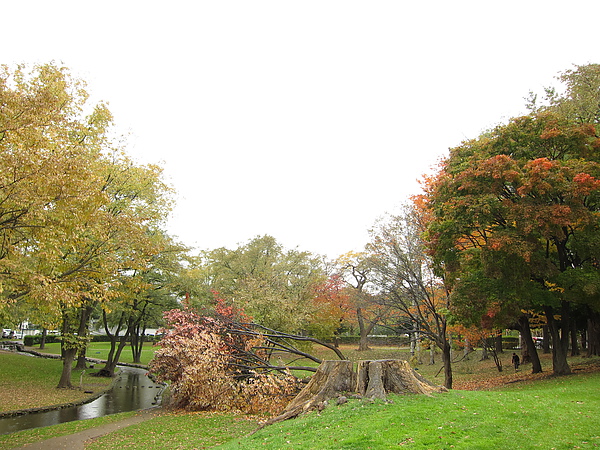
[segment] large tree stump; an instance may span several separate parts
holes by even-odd
[[[407,361],[401,360],[390,360],[358,361],[356,373],[352,361],[344,360],[323,361],[309,382],[295,398],[291,401],[280,415],[269,420],[259,428],[278,422],[292,418],[315,409],[321,409],[326,405],[328,400],[348,394],[357,394],[365,398],[385,399],[388,393],[402,394],[409,393],[430,395],[435,392],[447,392],[445,387],[432,384],[412,369]]]
[[[388,393],[393,393],[398,394],[409,393],[430,395],[435,392],[444,392],[448,390],[441,386],[434,385],[412,369],[407,361],[401,360],[377,360],[373,361],[358,361],[356,392],[367,398],[372,398],[385,399]]]

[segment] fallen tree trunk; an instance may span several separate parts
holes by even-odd
[[[401,360],[388,360],[358,361],[356,373],[353,362],[346,360],[323,361],[310,381],[294,399],[289,403],[281,414],[265,422],[259,429],[271,424],[290,419],[315,409],[322,410],[330,399],[338,398],[338,402],[348,394],[363,398],[387,399],[387,393],[402,394],[408,393],[429,395],[433,393],[448,392],[445,387],[432,384],[413,369],[407,361]]]

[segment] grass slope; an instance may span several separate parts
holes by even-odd
[[[595,448],[600,446],[600,429],[597,424],[597,413],[600,409],[600,373],[596,372],[511,385],[511,387],[492,391],[453,391],[428,397],[419,395],[393,396],[390,402],[353,400],[341,406],[332,405],[320,413],[313,412],[299,418],[274,425],[247,436],[257,425],[256,419],[246,419],[229,414],[167,414],[98,439],[85,449],[110,449],[120,447],[131,449],[164,448],[190,449],[207,448],[232,449],[384,449],[399,448],[426,449],[446,449],[450,448],[485,449],[541,448],[548,449]]]
[[[242,417],[231,414],[205,413],[190,413],[188,414],[167,414],[127,428],[100,438],[85,446],[86,450],[93,450],[123,448],[132,449],[169,449],[188,450],[210,448],[248,434],[257,427],[257,422],[251,418]]]
[[[390,403],[353,400],[341,406],[331,406],[320,413],[313,412],[303,417],[268,427],[251,436],[234,440],[218,448],[225,449],[386,449],[390,448],[439,449],[453,448],[486,449],[543,448],[547,449],[588,448],[600,446],[600,428],[597,421],[597,413],[600,409],[600,374],[595,373],[545,380],[526,386],[498,391],[453,391],[428,397],[416,395],[394,396]]]

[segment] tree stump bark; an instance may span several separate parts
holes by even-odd
[[[435,392],[448,392],[445,387],[432,384],[410,367],[409,362],[402,360],[390,360],[358,361],[356,373],[353,362],[346,360],[337,360],[333,361],[323,361],[309,382],[295,398],[291,401],[280,415],[267,421],[259,428],[298,416],[312,410],[325,408],[328,400],[348,394],[357,394],[365,398],[386,399],[388,393],[402,394],[409,393],[430,395]]]
[[[388,393],[402,394],[407,393],[430,395],[435,392],[445,392],[448,390],[441,386],[434,385],[412,369],[407,361],[401,360],[377,360],[373,361],[359,361],[357,369],[357,379],[356,392],[367,398],[372,398],[385,399]]]

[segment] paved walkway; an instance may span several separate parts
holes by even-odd
[[[59,449],[84,450],[86,442],[110,433],[150,419],[156,415],[159,408],[141,411],[134,416],[112,423],[85,430],[75,434],[61,436],[38,442],[25,445],[18,449],[37,450],[50,450]]]

